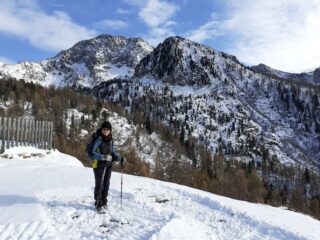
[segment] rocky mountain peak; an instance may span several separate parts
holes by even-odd
[[[86,63],[87,67],[91,66],[98,63],[99,64],[111,62],[115,64],[120,63],[130,67],[134,67],[143,57],[153,50],[151,46],[140,38],[128,38],[121,36],[113,36],[105,34],[92,39],[79,42],[69,49],[65,51],[60,52],[53,60],[62,60],[68,62]]]
[[[215,57],[219,52],[213,49],[187,39],[178,36],[174,36],[166,39],[155,48],[153,52],[140,61],[135,70],[135,76],[140,77],[144,75],[150,75],[156,79],[169,83],[177,85],[192,85],[199,86],[208,85],[211,80],[211,74],[214,67]]]
[[[91,87],[104,81],[116,78],[128,78],[132,76],[134,72],[134,68],[140,61],[140,60],[153,51],[153,47],[140,38],[128,38],[121,36],[114,36],[103,34],[92,39],[80,41],[68,50],[62,51],[55,56],[39,63],[23,62],[13,65],[0,64],[0,75],[5,76],[13,76],[18,79],[23,79],[26,81],[32,81],[47,86],[52,84],[56,86]]]
[[[264,64],[261,63],[255,66],[252,66],[251,69],[258,72],[266,72],[275,70],[270,67]]]
[[[134,67],[139,63],[141,59],[150,53],[154,48],[140,38],[128,38],[121,36],[113,36],[104,34],[91,39],[79,42],[69,49],[61,52],[56,56],[50,59],[43,64],[46,71],[54,71],[60,75],[64,75],[68,85],[76,85],[91,86],[103,81],[115,78],[124,78],[132,76],[134,71]]]

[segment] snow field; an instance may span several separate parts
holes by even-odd
[[[179,185],[136,176],[124,175],[123,192],[123,202],[121,207],[120,200],[120,188],[121,174],[112,172],[107,214],[99,214],[95,211],[93,196],[94,178],[92,169],[82,167],[79,161],[74,158],[56,151],[49,153],[45,151],[31,148],[14,148],[0,156],[0,239],[150,239],[154,240],[175,239],[289,239],[297,240],[304,239],[315,240],[320,234],[320,222],[308,216],[279,208],[239,201],[216,195]]]

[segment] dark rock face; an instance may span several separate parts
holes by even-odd
[[[163,43],[160,43],[156,49],[149,55],[142,59],[135,69],[135,76],[139,77],[150,74],[155,78],[164,82],[176,85],[195,85],[200,86],[204,85],[209,84],[209,77],[203,66],[198,62],[193,59],[191,55],[187,56],[186,51],[185,45],[187,41],[186,39],[179,37],[171,37],[166,39]],[[187,45],[193,44],[188,41]]]
[[[270,68],[264,64],[259,64],[255,66],[252,66],[251,69],[256,72],[263,73],[269,73],[271,72],[271,68]]]
[[[320,68],[319,68],[315,69],[315,71],[313,72],[313,76],[314,82],[319,83],[320,83]]]

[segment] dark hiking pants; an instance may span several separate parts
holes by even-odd
[[[110,180],[112,169],[112,162],[102,161],[98,161],[97,168],[94,168],[95,183],[94,194],[94,199],[96,200],[98,199],[100,194],[100,189],[101,191],[101,200],[107,202],[108,190],[109,190]],[[105,166],[106,168],[104,178],[105,179],[102,179]]]

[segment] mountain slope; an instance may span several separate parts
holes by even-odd
[[[117,239],[121,238],[132,239],[240,239],[316,239],[320,232],[320,225],[319,221],[301,214],[278,208],[234,200],[179,185],[143,178],[128,175],[124,175],[123,196],[123,203],[121,208],[119,196],[120,192],[120,174],[116,173],[112,174],[109,201],[109,208],[106,215],[95,214],[92,197],[93,177],[92,170],[80,166],[75,158],[55,152],[48,153],[44,151],[31,148],[12,148],[0,157],[0,172],[1,186],[0,207],[1,211],[0,220],[0,238],[43,239]],[[7,168],[15,168],[15,175]]]
[[[136,67],[135,72],[135,76],[138,77],[145,75],[149,75],[166,83],[183,86],[187,85],[192,86],[201,86],[208,85],[218,77],[219,67],[217,63],[221,61],[221,57],[229,57],[238,62],[238,60],[234,57],[197,43],[181,37],[177,36],[175,37],[169,37],[157,46],[154,51],[144,58]]]
[[[133,75],[133,69],[143,57],[150,53],[153,49],[150,45],[140,38],[128,38],[120,36],[101,35],[92,39],[79,42],[69,49],[61,52],[56,56],[47,60],[42,61],[39,63],[23,62],[11,65],[5,64],[0,64],[0,76],[11,77],[18,79],[23,79],[28,82],[32,82],[40,84],[44,86],[54,85],[55,86],[92,87],[98,83],[115,78],[127,78]]]
[[[265,161],[269,165],[288,164],[298,163],[303,166],[320,168],[319,156],[320,140],[319,136],[320,130],[319,91],[316,87],[300,86],[261,74],[257,74],[244,66],[234,57],[180,37],[171,37],[164,41],[149,55],[142,59],[135,69],[135,82],[131,85],[125,84],[123,92],[114,85],[112,87],[116,92],[120,90],[123,103],[132,102],[131,107],[148,115],[153,119],[160,117],[163,121],[174,129],[177,125],[190,136],[194,136],[210,148],[213,153],[222,148],[227,157],[244,161],[252,161],[261,166]],[[106,94],[101,94],[112,101],[120,101],[105,89]]]
[[[116,103],[120,103],[131,113],[142,112],[153,122],[162,122],[181,135],[181,140],[186,146],[192,136],[208,147],[213,154],[222,149],[227,159],[240,160],[244,162],[251,162],[259,168],[264,164],[271,169],[283,164],[288,165],[298,164],[319,171],[320,167],[320,103],[320,94],[318,85],[304,85],[284,79],[255,71],[241,64],[235,57],[181,37],[170,37],[154,49],[140,39],[131,39],[103,35],[94,39],[80,42],[70,49],[62,52],[55,57],[42,62],[40,64],[24,63],[24,75],[19,71],[20,65],[0,65],[0,73],[39,82],[44,84],[53,83],[78,89],[82,87],[92,89],[92,94]],[[317,70],[313,73],[317,75]],[[42,69],[39,73],[38,68]]]
[[[315,69],[314,71],[305,73],[306,72],[300,73],[290,73],[277,70],[263,64],[258,64],[260,65],[250,67],[250,69],[258,73],[265,74],[265,75],[277,77],[290,80],[294,80],[304,82],[312,83],[316,84],[320,84],[320,68]]]

